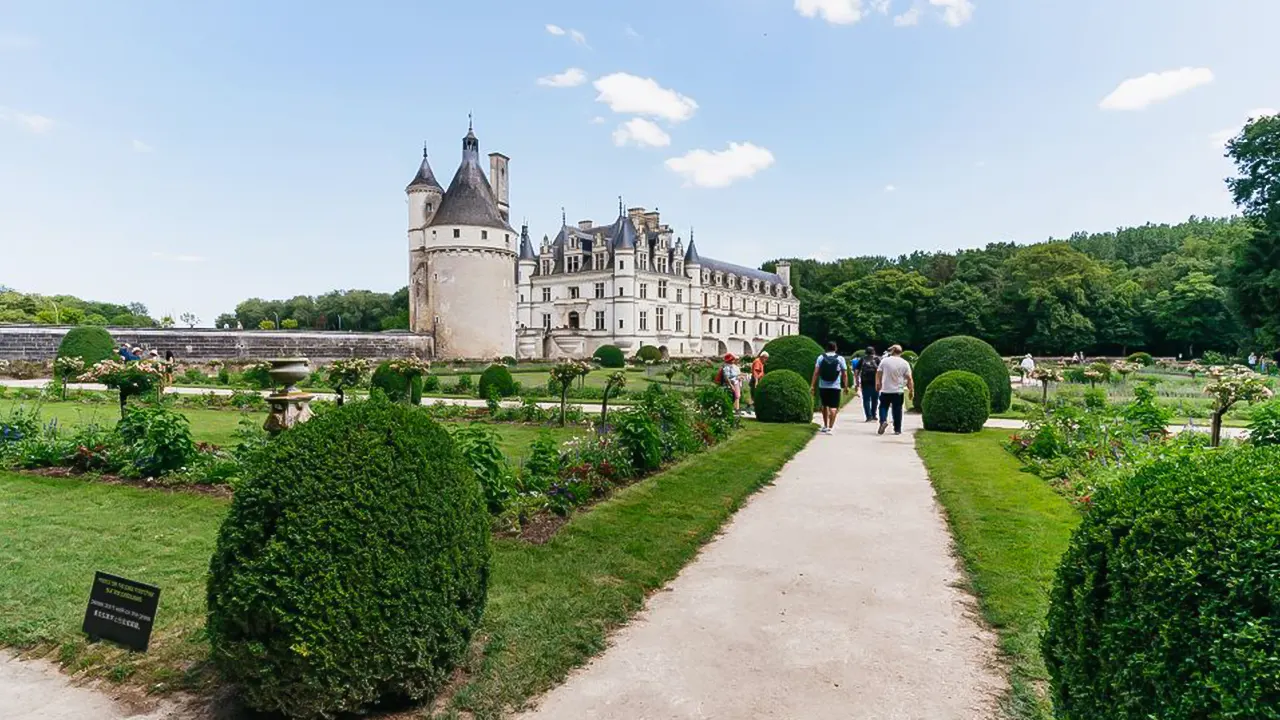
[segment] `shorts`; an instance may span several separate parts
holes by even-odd
[[[839,388],[819,388],[818,392],[821,406],[828,408],[839,408],[841,403],[841,397],[842,393]]]

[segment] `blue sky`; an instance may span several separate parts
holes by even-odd
[[[424,140],[443,184],[453,176],[470,111],[484,151],[510,155],[513,222],[527,217],[535,238],[556,231],[560,217],[611,219],[621,194],[629,205],[656,206],[683,237],[693,225],[703,254],[751,265],[779,256],[835,257],[963,247],[1232,212],[1222,181],[1232,170],[1212,136],[1237,127],[1255,110],[1280,107],[1280,76],[1269,51],[1280,16],[1276,0],[734,0],[381,2],[353,3],[8,0],[0,4],[0,283],[24,290],[148,304],[154,314],[194,311],[206,323],[247,296],[281,297],[345,287],[392,291],[406,284],[405,186],[415,171]]]

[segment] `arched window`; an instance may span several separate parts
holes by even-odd
[[[568,325],[570,329],[580,329],[580,318],[579,313],[575,311],[571,311],[568,316]]]

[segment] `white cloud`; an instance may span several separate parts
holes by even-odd
[[[624,30],[624,34],[628,37],[632,39],[637,40],[642,39],[642,35],[631,26],[627,25]]]
[[[565,30],[557,25],[551,24],[547,24],[545,27],[546,31],[551,34],[557,36],[561,36],[565,34]]]
[[[653,116],[676,122],[689,119],[699,106],[694,100],[675,91],[662,87],[653,79],[640,77],[626,73],[618,72],[597,79],[593,84],[599,93],[596,100],[608,104],[613,112]]]
[[[13,122],[36,134],[44,134],[51,130],[56,123],[53,119],[46,116],[34,113],[27,113],[0,108],[0,120],[5,120]]]
[[[921,9],[917,7],[913,7],[905,12],[893,18],[893,24],[898,27],[905,27],[914,26],[918,24],[921,14]]]
[[[671,136],[655,123],[643,118],[634,118],[618,126],[613,133],[614,144],[620,147],[632,144],[641,147],[664,147],[670,145]]]
[[[970,0],[929,0],[931,5],[943,8],[943,21],[953,27],[958,27],[968,22],[972,17],[975,10],[975,4]]]
[[[151,153],[154,149],[153,147],[139,140],[135,139],[132,142],[132,149],[137,152],[142,153]]]
[[[858,22],[863,16],[862,0],[794,0],[794,7],[802,16],[810,18],[820,16],[828,22],[834,24],[850,24]]]
[[[575,29],[571,29],[569,33],[574,42],[585,47],[587,44],[587,40],[585,34]]]
[[[602,124],[606,122],[605,118],[601,116],[596,116],[591,119],[591,124]]]
[[[892,1],[893,0],[870,0],[871,9],[875,12],[884,15],[888,14]]]
[[[1251,111],[1246,117],[1245,121],[1233,127],[1220,130],[1211,134],[1210,139],[1212,146],[1220,148],[1225,146],[1229,141],[1237,136],[1246,124],[1256,119],[1263,117],[1280,114],[1280,110],[1269,108],[1259,108]]]
[[[892,184],[890,184],[885,186],[884,190],[886,193],[890,193],[895,192],[897,188]]]
[[[1206,68],[1195,68],[1185,67],[1180,69],[1148,74],[1138,77],[1126,79],[1099,103],[1099,107],[1106,110],[1138,110],[1143,109],[1154,103],[1168,99],[1202,85],[1212,82],[1214,78],[1212,71]]]
[[[571,67],[560,73],[542,77],[537,79],[537,84],[541,86],[559,88],[577,87],[585,83],[587,79],[587,75],[582,69]]]
[[[665,161],[666,168],[684,177],[686,186],[713,188],[725,187],[737,180],[751,177],[772,165],[775,159],[771,151],[748,142],[744,143],[730,142],[726,150],[712,151],[700,149],[691,151],[682,156],[671,158]]]
[[[198,255],[180,254],[175,254],[157,251],[152,253],[152,257],[157,259],[174,262],[185,263],[197,263],[204,262],[206,258]]]

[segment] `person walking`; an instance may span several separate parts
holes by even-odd
[[[848,367],[846,361],[838,352],[838,345],[834,342],[829,342],[825,353],[817,358],[811,381],[811,392],[816,392],[819,398],[823,426],[819,432],[829,434],[833,428],[840,407],[843,391],[848,388]]]
[[[1247,358],[1247,362],[1248,366],[1252,369],[1256,369],[1256,365],[1258,364],[1258,357],[1255,352],[1251,352]]]
[[[1022,360],[1019,366],[1023,386],[1025,385],[1027,378],[1034,372],[1036,365],[1032,355],[1028,353]]]
[[[872,422],[876,420],[879,402],[879,395],[876,389],[876,377],[881,358],[877,355],[874,346],[868,346],[863,357],[861,358],[855,374],[855,387],[861,394],[865,418],[864,422]]]
[[[904,399],[907,393],[915,393],[911,365],[901,357],[902,347],[895,344],[889,348],[887,357],[881,360],[876,379],[876,387],[880,395],[880,421],[878,434],[883,435],[887,429],[888,419],[891,410],[895,435],[901,435]]]
[[[758,384],[765,374],[765,365],[769,356],[768,351],[762,351],[753,361],[750,368],[751,372],[749,383],[749,388],[751,392],[751,401],[749,407],[753,415],[755,411],[754,398],[756,389]]]
[[[741,383],[741,371],[737,363],[737,358],[731,353],[725,353],[724,362],[716,376],[716,382],[727,389],[732,396],[735,414],[740,413]]]

